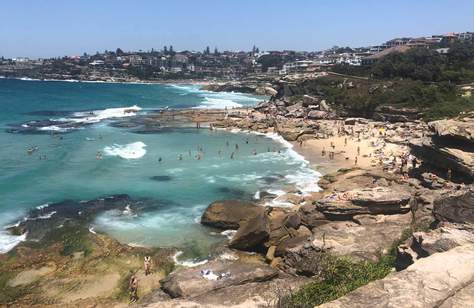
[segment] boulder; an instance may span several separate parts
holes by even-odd
[[[467,223],[474,224],[474,187],[472,186],[465,189],[453,192],[449,194],[443,195],[434,201],[433,213],[436,219],[440,221],[447,221],[461,223]]]
[[[167,277],[160,281],[163,290],[173,298],[190,298],[202,295],[212,291],[228,287],[247,284],[247,283],[268,281],[278,276],[278,272],[269,266],[264,264],[250,263],[245,263],[238,261],[213,261],[197,267],[180,269],[172,273]],[[210,275],[203,275],[203,271],[207,271]]]
[[[471,299],[472,295],[463,296],[467,291],[471,290],[474,279],[474,245],[466,245],[454,248],[446,252],[434,254],[415,263],[404,271],[392,273],[383,279],[365,285],[334,301],[318,306],[323,308],[366,307],[439,307],[451,299]],[[472,306],[472,302],[467,301],[458,307]]]
[[[257,215],[247,220],[242,220],[240,226],[236,233],[233,237],[228,246],[231,248],[242,250],[252,250],[263,244],[269,237],[270,233],[270,225],[269,220],[267,216],[263,211]]]
[[[317,210],[317,209],[316,205],[312,204],[306,204],[302,206],[301,206],[298,212],[299,212],[301,219],[301,223],[307,227],[311,229],[319,226],[329,222],[329,221],[324,215],[324,214]]]
[[[222,201],[217,201],[210,204],[204,212],[201,218],[201,223],[208,226],[223,229],[238,229],[240,225],[241,221],[250,219],[264,212],[265,208],[250,202],[235,200],[226,200]]]

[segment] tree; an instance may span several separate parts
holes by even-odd
[[[116,55],[119,56],[123,55],[125,53],[119,48],[117,48],[116,51]]]

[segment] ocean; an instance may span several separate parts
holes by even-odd
[[[145,133],[126,126],[114,125],[120,119],[130,119],[163,108],[215,108],[253,106],[265,98],[239,93],[217,93],[201,90],[200,86],[188,85],[102,83],[0,79],[0,252],[6,252],[24,238],[9,234],[4,228],[23,219],[30,209],[65,200],[90,200],[115,194],[127,194],[134,198],[146,198],[157,204],[151,210],[138,213],[131,211],[110,211],[100,214],[90,226],[91,232],[104,232],[124,243],[141,246],[174,247],[183,251],[181,258],[203,259],[215,245],[227,236],[199,224],[199,218],[206,207],[215,200],[240,198],[252,199],[264,191],[280,194],[290,183],[308,191],[317,189],[313,181],[318,175],[301,156],[291,149],[291,145],[278,136],[193,128],[180,128]],[[194,159],[200,147],[204,153],[201,160]],[[230,159],[231,152],[235,152],[235,159]]]

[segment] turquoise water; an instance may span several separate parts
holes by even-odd
[[[155,210],[142,213],[109,211],[99,216],[91,226],[93,230],[107,232],[122,242],[148,246],[171,246],[206,253],[213,244],[222,240],[224,236],[199,224],[199,218],[206,206],[215,200],[230,198],[251,198],[261,190],[277,192],[290,183],[295,183],[303,187],[312,181],[314,174],[303,160],[285,144],[267,136],[192,128],[174,129],[160,134],[139,134],[130,129],[111,126],[115,116],[129,117],[167,106],[171,108],[195,107],[206,108],[255,104],[263,98],[234,93],[213,93],[201,90],[196,86],[181,86],[150,84],[120,84],[28,81],[0,79],[0,202],[0,226],[7,226],[24,217],[29,209],[42,205],[67,199],[88,200],[114,194],[128,194],[134,198],[150,198],[160,205]],[[28,121],[49,119],[85,123],[79,127],[63,129],[49,123],[36,127],[34,131],[21,131],[30,125]],[[20,239],[0,231],[0,250],[5,251]],[[202,160],[196,160],[198,146],[203,148]],[[133,112],[124,112],[123,108],[135,105]],[[52,131],[68,132],[60,136],[50,135]],[[38,150],[29,155],[26,150],[36,146]],[[97,159],[97,152],[102,152],[102,159]],[[231,152],[235,152],[235,159],[230,159]],[[153,180],[158,175],[162,181]],[[253,156],[254,148],[258,154]]]

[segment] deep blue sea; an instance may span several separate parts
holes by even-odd
[[[199,224],[199,218],[206,206],[215,200],[242,197],[251,198],[263,191],[279,192],[290,184],[297,184],[303,189],[314,183],[315,172],[310,169],[307,163],[284,142],[268,136],[203,129],[174,129],[163,133],[141,134],[129,129],[110,125],[118,119],[138,116],[159,108],[217,108],[255,105],[264,98],[238,93],[215,93],[201,90],[198,85],[133,84],[39,81],[0,79],[0,253],[9,250],[22,238],[9,235],[3,228],[24,218],[29,209],[67,199],[78,200],[89,200],[114,194],[128,194],[134,198],[150,198],[161,205],[154,210],[141,213],[111,211],[102,214],[91,224],[91,230],[108,233],[124,243],[147,246],[172,247],[205,255],[212,245],[226,237]],[[204,153],[201,160],[194,159],[199,147]],[[167,179],[163,181],[152,180],[156,176]],[[235,159],[230,159],[231,152],[235,152]],[[96,159],[100,151],[102,159]],[[71,122],[78,126],[70,127]]]

